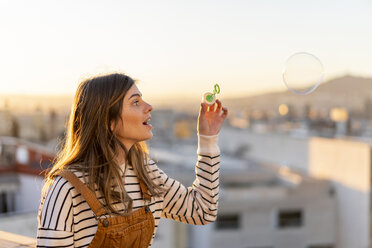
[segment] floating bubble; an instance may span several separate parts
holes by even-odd
[[[324,76],[324,69],[322,64],[320,60],[315,56],[309,53],[304,52],[300,52],[294,54],[288,58],[284,66],[282,76],[284,82],[289,90],[293,93],[299,95],[305,95],[309,94],[315,90],[320,84],[323,80]]]

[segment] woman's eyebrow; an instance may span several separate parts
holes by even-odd
[[[139,96],[137,97],[142,97],[142,95],[138,93],[134,93],[136,94],[131,95],[129,99],[128,100],[132,98],[132,97]]]

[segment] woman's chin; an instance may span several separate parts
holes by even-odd
[[[150,131],[149,135],[142,140],[144,141],[149,140],[153,137],[153,133]]]

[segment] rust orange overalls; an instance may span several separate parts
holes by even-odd
[[[95,217],[98,221],[98,230],[88,248],[146,248],[150,245],[155,227],[153,215],[149,208],[146,204],[146,200],[150,200],[151,198],[145,183],[138,178],[145,205],[144,207],[133,212],[127,216],[120,216],[108,217],[102,205],[91,190],[75,175],[71,171],[64,170],[58,174],[70,182],[86,201],[94,213]]]

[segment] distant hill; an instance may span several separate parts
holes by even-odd
[[[224,104],[233,109],[242,109],[240,108],[267,110],[277,109],[280,104],[288,104],[293,106],[296,108],[303,108],[306,104],[317,109],[328,109],[331,107],[344,107],[350,110],[363,111],[367,99],[372,99],[372,78],[364,78],[347,75],[342,77],[333,79],[327,82],[322,83],[315,91],[308,95],[298,95],[294,94],[288,90],[281,92],[268,93],[260,95],[238,98],[228,99],[224,99]]]
[[[275,92],[238,98],[227,98],[223,99],[223,103],[231,110],[253,109],[266,110],[272,110],[276,111],[280,104],[288,104],[298,108],[303,108],[306,104],[318,109],[328,109],[331,107],[345,107],[351,110],[363,111],[367,99],[372,99],[372,78],[365,78],[347,75],[322,83],[315,91],[308,95],[296,95],[289,91]],[[15,112],[32,112],[39,108],[45,112],[53,109],[59,112],[68,113],[71,107],[73,95],[52,95],[48,96],[26,95],[0,95],[0,111],[7,105]],[[163,99],[153,99],[151,102],[156,109],[169,108],[179,111],[186,111],[192,113],[196,113],[200,107],[198,99],[175,99],[167,98],[167,100]]]

